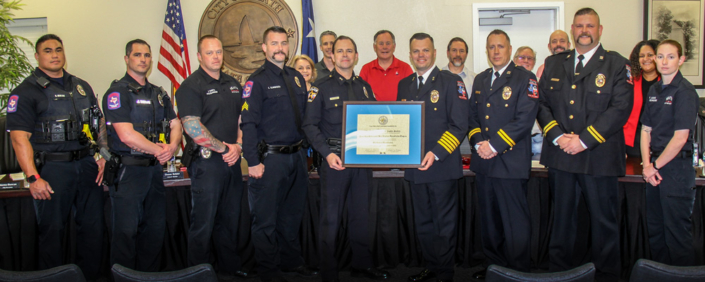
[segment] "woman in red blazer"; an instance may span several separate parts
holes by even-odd
[[[656,52],[655,51],[659,41],[656,40],[640,41],[634,48],[630,55],[631,67],[631,73],[633,77],[634,91],[634,98],[633,109],[627,122],[623,127],[626,145],[626,152],[629,157],[640,157],[640,137],[641,125],[640,118],[643,111],[642,105],[648,93],[650,87],[660,80],[660,75],[656,68],[654,60]]]

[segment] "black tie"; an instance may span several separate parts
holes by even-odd
[[[345,83],[347,84],[348,100],[349,101],[355,101],[357,100],[353,90],[352,84],[352,80],[347,80]]]
[[[579,61],[575,69],[575,74],[576,76],[579,75],[583,68],[584,67],[583,64],[582,59],[583,61],[584,57],[583,55],[579,55],[578,57]]]
[[[421,89],[422,89],[424,85],[423,81],[423,77],[421,76],[419,76],[418,79],[419,79],[418,88],[416,96],[417,100],[418,98],[419,97],[421,93]]]
[[[497,71],[496,70],[494,74],[495,78],[492,82],[491,84],[493,85],[496,80],[500,77],[500,73]]]

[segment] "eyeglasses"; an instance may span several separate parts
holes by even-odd
[[[523,60],[534,61],[535,59],[535,57],[527,56],[518,56],[517,58],[521,60]]]

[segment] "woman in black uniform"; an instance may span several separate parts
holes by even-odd
[[[673,40],[664,40],[658,45],[655,62],[662,79],[651,88],[644,103],[644,111],[641,118],[642,127],[641,136],[641,149],[643,164],[643,176],[646,181],[647,221],[652,260],[671,265],[685,266],[694,264],[694,254],[691,217],[695,196],[695,173],[692,165],[693,143],[693,133],[698,107],[698,96],[692,84],[683,78],[679,68],[685,61],[680,44]]]

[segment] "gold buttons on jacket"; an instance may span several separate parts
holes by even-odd
[[[576,89],[576,85],[572,85],[571,89],[572,87],[572,89]]]
[[[570,103],[571,105],[574,104],[574,100],[570,100]]]
[[[569,119],[573,119],[573,115],[569,115]]]
[[[489,131],[489,127],[488,129],[486,126],[485,131]]]
[[[490,103],[487,103],[487,107],[489,108],[490,107]]]

